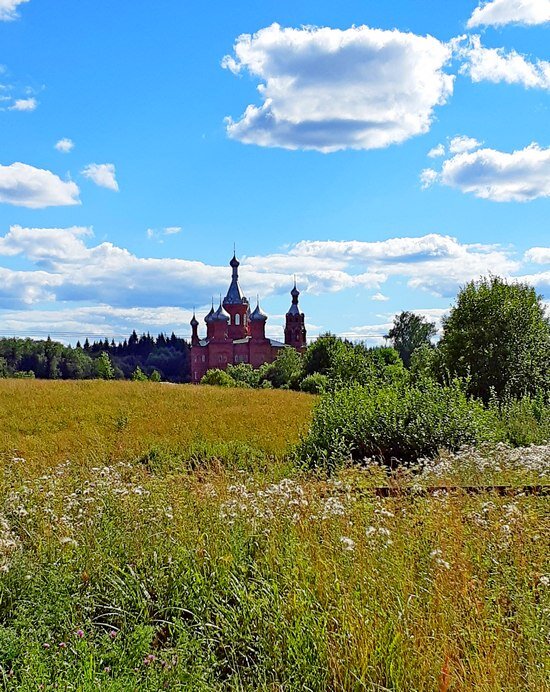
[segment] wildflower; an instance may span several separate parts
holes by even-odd
[[[542,575],[539,579],[539,583],[543,586],[546,587],[550,586],[550,577],[546,575]]]
[[[111,639],[115,639],[117,636],[117,631],[113,630],[112,629],[109,633],[109,635]]]
[[[83,638],[85,633],[84,632],[82,629],[78,629],[76,632],[76,636],[81,639]]]
[[[148,654],[144,659],[144,661],[143,661],[145,665],[149,665],[155,662],[156,658],[157,657],[153,654]]]
[[[70,537],[63,537],[60,539],[60,543],[64,545],[68,545],[77,546],[78,542],[74,539]]]
[[[46,643],[43,643],[43,647],[44,649],[48,649],[50,648],[50,644],[48,642],[44,642]]]
[[[59,648],[63,649],[67,647],[67,646],[66,642],[60,642],[59,644]]]
[[[342,544],[343,549],[347,551],[353,551],[355,548],[355,541],[348,537],[343,536],[339,539]]]

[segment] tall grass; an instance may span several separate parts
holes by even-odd
[[[85,438],[81,447],[63,436],[61,423],[89,419],[83,403],[103,400],[106,392],[118,399],[109,410],[147,411],[164,395],[147,385],[136,395],[137,384],[119,388],[87,388],[85,397],[71,397],[72,406],[49,417],[59,423],[57,434],[27,412],[27,424],[40,426],[59,443],[48,462],[5,456],[0,483],[0,677],[6,690],[315,690],[451,690],[549,690],[548,634],[550,626],[549,512],[547,498],[532,496],[501,498],[491,495],[441,494],[382,499],[370,494],[369,487],[388,481],[383,467],[344,468],[330,480],[295,470],[279,454],[285,436],[293,444],[310,406],[281,434],[286,407],[301,406],[304,399],[282,391],[271,418],[262,443],[240,433],[240,422],[226,417],[225,437],[193,445],[193,436],[183,438],[189,447],[170,447],[170,438],[134,423],[147,440],[128,441],[114,454],[110,441],[101,450],[111,453],[101,461],[85,460]],[[550,447],[542,446],[522,453],[502,447],[437,458],[415,479],[419,485],[463,481],[475,474],[496,480],[507,474],[547,482],[550,468]],[[257,392],[265,401],[244,398],[242,389],[223,393],[205,388],[203,411],[215,411],[222,400],[254,422],[257,408],[273,405],[272,392]],[[163,432],[185,426],[186,416],[171,407]],[[5,440],[22,450],[24,434],[13,426]],[[50,405],[59,407],[65,391],[44,389]],[[27,448],[38,456],[40,433]],[[153,403],[137,408],[143,392]],[[197,423],[211,432],[210,422]]]

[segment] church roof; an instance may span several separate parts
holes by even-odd
[[[221,302],[217,310],[215,311],[210,319],[213,321],[217,321],[219,320],[224,321],[228,321],[230,320],[230,316],[224,308]]]
[[[229,264],[232,268],[232,279],[226,295],[223,301],[224,305],[230,305],[248,303],[247,298],[243,295],[238,282],[238,267],[241,265],[234,254]]]
[[[266,314],[264,313],[260,307],[259,300],[257,304],[257,305],[253,312],[250,315],[250,320],[253,321],[265,321],[268,319]]]
[[[294,286],[290,293],[292,297],[292,303],[286,315],[300,315],[300,311],[298,305],[298,301],[300,293],[296,286],[296,282],[294,282]]]

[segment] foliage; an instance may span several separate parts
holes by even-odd
[[[163,380],[175,382],[186,382],[190,379],[189,346],[186,341],[177,337],[173,333],[170,338],[160,333],[156,339],[147,334],[139,337],[134,331],[128,340],[117,344],[107,339],[90,344],[87,338],[83,346],[78,342],[76,347],[66,346],[50,339],[39,341],[28,339],[0,339],[0,377],[13,377],[18,371],[33,372],[35,376],[41,379],[90,379],[97,376],[97,360],[103,352],[109,355],[114,377],[118,379],[130,379],[138,366],[149,377],[156,369]]]
[[[249,363],[240,363],[235,365],[229,364],[226,371],[229,376],[237,383],[240,383],[250,387],[255,388],[260,385],[260,379],[261,371],[258,369],[254,369]]]
[[[300,382],[300,390],[310,394],[320,394],[328,390],[329,386],[329,378],[325,375],[318,373],[308,375]]]
[[[390,464],[414,461],[421,457],[434,455],[441,449],[457,450],[464,445],[474,444],[483,440],[499,440],[499,433],[495,425],[494,412],[485,410],[480,402],[468,399],[458,382],[444,388],[430,380],[416,386],[396,385],[379,388],[355,386],[334,391],[323,396],[315,409],[310,430],[296,450],[300,462],[310,467],[320,467],[330,472],[347,461],[363,462],[373,457]]]
[[[429,321],[424,317],[411,312],[405,311],[395,316],[393,325],[386,337],[391,340],[394,347],[403,361],[405,367],[409,368],[412,354],[420,347],[430,345],[430,338],[436,335],[437,331],[435,327],[435,323]]]
[[[297,388],[302,375],[302,356],[296,349],[288,346],[280,350],[275,360],[262,368],[261,375],[262,380],[269,381],[274,387],[279,388],[281,387],[293,389]]]
[[[525,395],[550,395],[550,326],[540,297],[531,286],[523,283],[509,283],[500,278],[493,276],[470,282],[459,292],[456,303],[449,315],[444,321],[444,331],[440,346],[444,366],[451,375],[467,378],[469,392],[487,402],[494,394],[500,399],[507,396],[518,397]]]
[[[139,366],[137,366],[132,376],[132,380],[135,381],[148,381],[149,378],[147,376],[141,369]]]
[[[330,333],[326,333],[321,335],[307,347],[303,361],[303,369],[305,376],[317,373],[324,375],[328,375],[333,368],[338,356],[344,352],[347,344],[340,338]]]
[[[162,379],[160,374],[158,370],[153,370],[148,379],[152,382],[161,382]]]
[[[106,380],[114,379],[115,375],[109,355],[105,352],[102,352],[95,362],[95,373],[98,378]]]
[[[199,382],[204,385],[210,385],[222,387],[234,387],[236,384],[235,380],[225,371],[218,369],[209,369]]]

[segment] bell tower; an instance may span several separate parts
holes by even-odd
[[[234,253],[230,263],[232,270],[232,278],[230,286],[226,295],[223,301],[223,307],[229,315],[228,338],[232,340],[237,340],[242,339],[249,335],[250,331],[249,326],[249,301],[242,293],[238,282],[239,278],[238,271],[240,264]]]
[[[298,302],[300,293],[297,288],[295,280],[293,289],[291,290],[292,302],[289,310],[286,314],[285,329],[285,345],[291,346],[300,352],[304,351],[307,344],[306,337],[307,335],[305,327],[305,314],[300,312]]]

